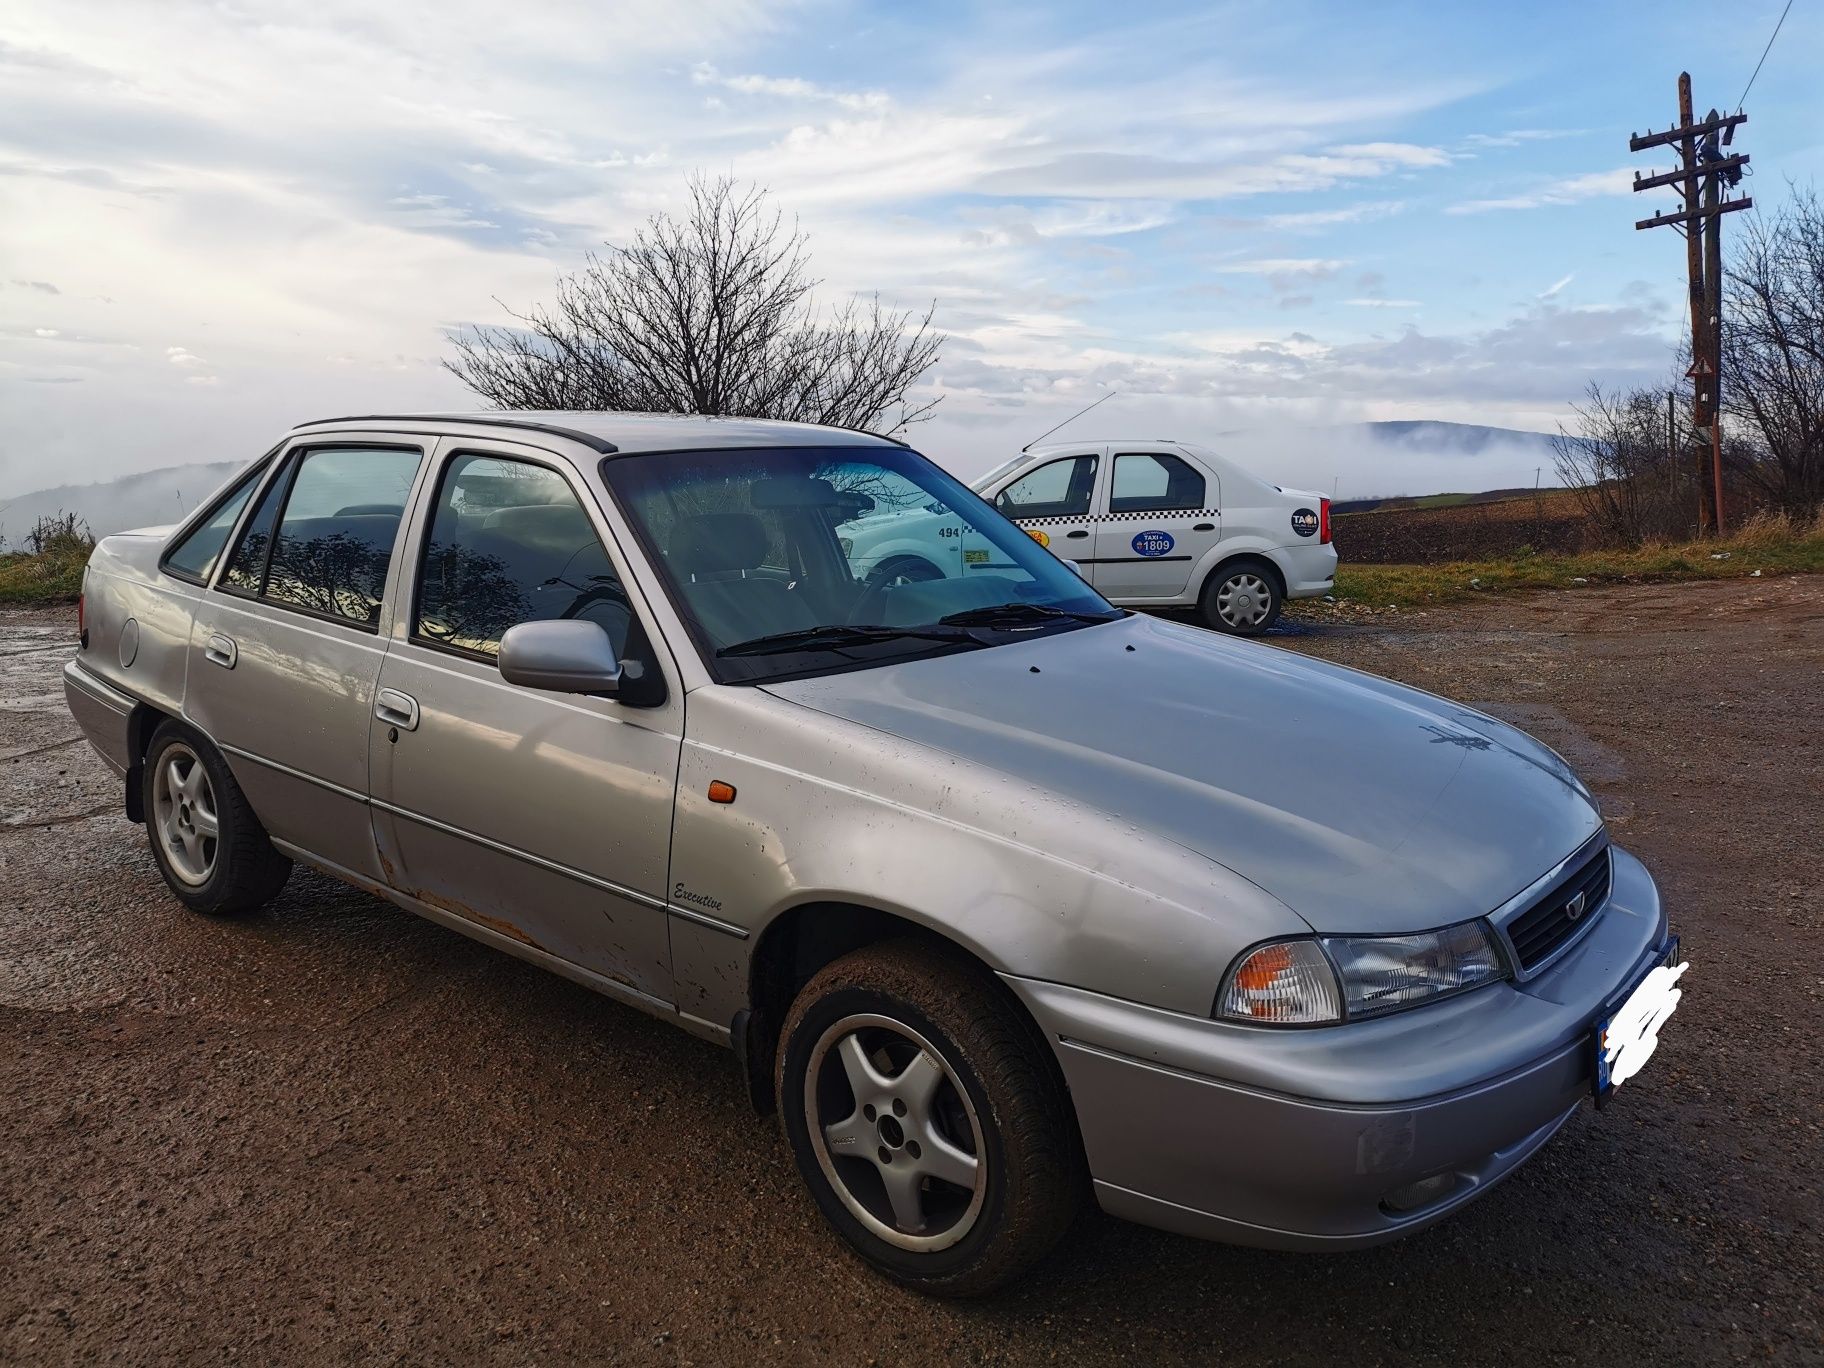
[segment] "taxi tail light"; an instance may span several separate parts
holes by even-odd
[[[1320,528],[1319,532],[1321,544],[1328,544],[1332,541],[1331,528],[1331,500],[1323,497],[1320,501]]]

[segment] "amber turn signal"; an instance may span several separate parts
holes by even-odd
[[[732,785],[719,780],[711,782],[708,787],[707,796],[711,802],[725,804],[733,802],[736,796],[736,790]]]

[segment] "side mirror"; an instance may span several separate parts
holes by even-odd
[[[1076,560],[1064,558],[1060,558],[1064,564],[1080,578],[1086,578],[1084,570],[1081,564]]]
[[[622,668],[607,632],[597,623],[578,619],[524,622],[509,628],[500,641],[498,667],[503,680],[512,684],[554,692],[615,695],[622,682]]]

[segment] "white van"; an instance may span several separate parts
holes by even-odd
[[[1058,556],[1074,563],[1099,592],[1118,605],[1137,608],[1196,607],[1211,628],[1252,636],[1271,627],[1286,599],[1322,596],[1333,589],[1337,558],[1330,535],[1330,499],[1318,494],[1272,486],[1205,446],[1172,441],[1128,441],[1036,445],[972,483],[974,489]],[[873,581],[897,584],[992,569],[992,553],[967,536],[961,521],[939,506],[914,510],[880,509],[839,528],[853,564]],[[928,519],[939,519],[939,544],[955,547],[954,564],[933,564]]]

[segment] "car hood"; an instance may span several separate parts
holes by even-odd
[[[1133,615],[1121,621],[989,649],[766,686],[781,697],[998,771],[1174,841],[1266,889],[1320,932],[1393,932],[1425,929],[1490,912],[1533,882],[1599,830],[1602,821],[1589,793],[1555,753],[1509,726],[1461,705],[1315,659],[1152,618]]]

